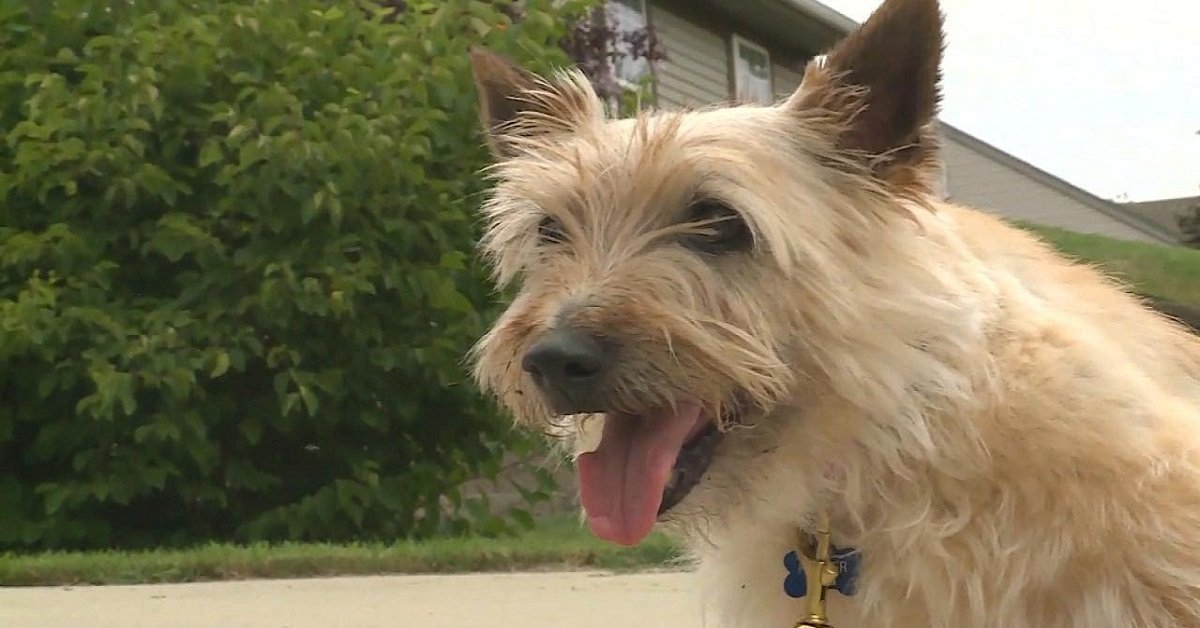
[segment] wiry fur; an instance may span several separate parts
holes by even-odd
[[[606,120],[585,79],[573,71],[540,83],[533,96],[511,100],[509,124],[484,116],[502,148],[482,246],[503,284],[521,280],[520,294],[474,352],[480,382],[528,425],[551,419],[519,363],[527,347],[550,328],[564,323],[605,334],[621,347],[615,405],[631,412],[692,397],[716,415],[732,407],[745,411],[749,425],[731,425],[704,480],[668,515],[666,524],[689,542],[715,625],[760,628],[794,626],[804,606],[782,594],[782,558],[818,509],[831,509],[836,543],[864,551],[860,592],[851,599],[831,594],[831,616],[837,627],[1200,627],[1200,339],[1147,308],[1099,271],[1066,260],[1037,239],[989,215],[932,199],[925,176],[936,152],[928,131],[936,101],[936,57],[940,52],[940,20],[934,0],[890,0],[859,34],[809,71],[798,93],[778,106],[644,113],[634,119]],[[676,244],[687,204],[697,197],[721,198],[743,215],[756,237],[753,253],[705,257]],[[886,94],[898,108],[917,107],[910,123],[862,114]],[[556,434],[583,448],[593,432],[578,417],[556,423]],[[566,243],[538,244],[538,224],[546,214],[562,221]],[[476,52],[476,72],[483,92],[498,66],[495,58]],[[917,61],[863,69],[863,60],[884,53]],[[912,77],[911,89],[894,76],[849,80],[863,74],[897,72]],[[916,34],[894,33],[897,24],[918,24]]]

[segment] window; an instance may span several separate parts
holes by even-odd
[[[648,60],[643,55],[633,59],[635,44],[627,40],[624,35],[631,32],[643,32],[648,26],[646,8],[644,0],[607,0],[605,7],[610,24],[614,24],[619,34],[613,64],[614,75],[619,82],[626,87],[635,87],[651,72]]]
[[[734,34],[732,39],[733,53],[734,96],[736,101],[768,105],[774,103],[770,58],[767,50]]]

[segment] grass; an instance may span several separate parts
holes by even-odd
[[[89,584],[100,585],[185,582],[255,578],[280,578],[409,573],[454,573],[490,571],[596,569],[619,571],[669,566],[678,556],[675,546],[664,536],[656,533],[635,548],[624,548],[598,540],[572,519],[557,519],[540,524],[530,531],[506,538],[448,538],[417,542],[342,545],[307,543],[241,546],[226,544],[211,544],[190,549],[141,551],[61,552],[0,556],[0,586],[64,585]]]
[[[1096,265],[1109,274],[1129,284],[1140,292],[1195,306],[1200,306],[1200,249],[1150,244],[1082,234],[1061,229],[1037,225],[1021,224],[1021,226],[1036,232],[1064,253],[1077,259]]]

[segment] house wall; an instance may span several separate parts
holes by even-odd
[[[773,63],[772,68],[772,74],[773,88],[777,99],[782,100],[791,95],[799,86],[803,78],[802,70],[795,70],[778,63]]]
[[[702,27],[656,5],[650,5],[649,10],[649,19],[668,51],[669,61],[661,64],[656,72],[656,93],[659,104],[674,107],[697,107],[715,104],[728,100],[729,67],[728,62],[728,42],[723,36]]]
[[[1078,231],[1124,239],[1162,243],[1163,239],[1129,225],[1101,211],[1094,206],[1051,185],[1031,177],[969,145],[947,137],[944,142],[947,193],[958,202],[1011,218]],[[716,104],[730,99],[729,37],[733,30],[732,26],[691,5],[659,0],[649,2],[649,19],[663,41],[668,57],[656,70],[658,105],[668,108],[695,107]],[[777,98],[783,99],[798,86],[802,78],[802,67],[797,63],[779,63],[772,46],[760,41],[755,41],[771,50],[773,58],[773,90]],[[739,31],[739,35],[754,41],[753,34]]]
[[[1200,206],[1200,196],[1193,196],[1149,201],[1125,203],[1124,208],[1128,211],[1152,222],[1168,233],[1179,242],[1183,243],[1187,238],[1179,221],[1193,212],[1193,207]]]
[[[1084,203],[1051,186],[1032,179],[1022,173],[967,146],[952,139],[944,143],[943,149],[948,170],[948,184],[950,197],[958,203],[993,212],[1014,219],[1063,228],[1082,233],[1098,234],[1129,240],[1162,243],[1158,239]]]

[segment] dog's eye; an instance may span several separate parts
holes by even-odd
[[[539,241],[543,244],[556,244],[565,242],[566,238],[564,230],[560,221],[552,216],[544,216],[538,226],[538,233]]]
[[[687,245],[696,250],[707,253],[718,253],[749,250],[753,244],[753,236],[747,224],[739,213],[722,202],[713,200],[696,201],[689,209],[687,221],[690,226],[686,240]]]

